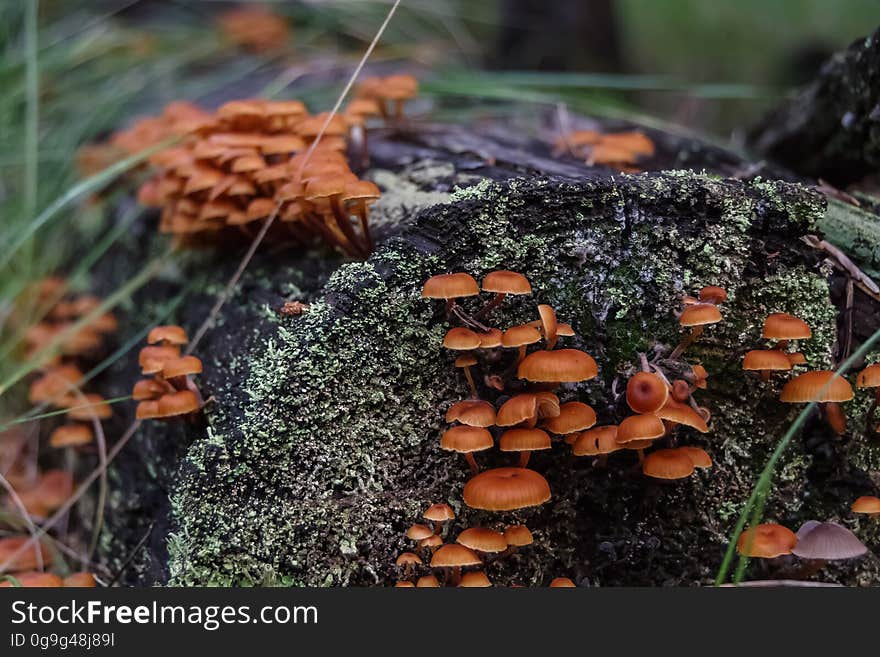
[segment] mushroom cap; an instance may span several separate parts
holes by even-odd
[[[158,406],[159,417],[172,417],[182,415],[186,415],[198,411],[200,407],[198,399],[192,391],[188,390],[185,390],[163,395],[157,402]]]
[[[168,390],[167,387],[155,379],[142,379],[136,382],[132,392],[132,399],[135,401],[140,401],[157,399]]]
[[[442,343],[445,348],[452,350],[471,350],[479,347],[480,343],[480,337],[473,331],[464,327],[454,327],[447,332]]]
[[[141,349],[138,358],[138,362],[144,375],[156,374],[160,372],[165,362],[180,357],[180,350],[178,346],[172,345],[161,345],[159,346],[148,346]]]
[[[414,553],[410,552],[404,552],[398,556],[394,564],[398,566],[403,566],[411,564],[416,565],[421,565],[423,562],[421,558]]]
[[[728,297],[726,290],[723,287],[711,285],[710,286],[706,286],[700,289],[698,295],[700,301],[716,304],[722,303],[726,301]]]
[[[691,304],[683,310],[679,318],[679,324],[684,327],[690,327],[708,325],[720,322],[722,318],[720,311],[714,304],[703,303]]]
[[[669,398],[661,409],[655,413],[659,418],[685,425],[696,429],[702,433],[706,433],[710,430],[705,419],[695,410],[689,405]]]
[[[496,424],[503,427],[510,426],[514,426],[537,417],[538,409],[538,401],[536,395],[532,393],[522,393],[513,396],[503,403],[498,410],[496,417]]]
[[[559,417],[561,405],[559,399],[554,393],[547,391],[538,391],[534,393],[537,404],[537,416],[539,419]]]
[[[488,273],[484,278],[481,284],[482,291],[505,294],[520,295],[531,294],[532,290],[531,286],[527,278],[519,273],[507,270],[499,270]]]
[[[550,305],[544,304],[539,304],[538,309],[540,317],[543,334],[545,339],[552,346],[556,342],[558,335],[558,321],[555,311]]]
[[[166,378],[172,378],[174,377],[202,373],[202,362],[199,358],[189,355],[163,362],[162,375]]]
[[[477,554],[469,548],[457,543],[451,543],[440,546],[433,554],[430,563],[431,568],[446,567],[456,567],[480,565],[483,563]]]
[[[67,415],[69,419],[78,420],[107,419],[112,416],[112,408],[101,395],[94,393],[88,393],[78,398],[67,398],[72,400],[75,405],[68,411]]]
[[[419,541],[434,535],[434,531],[426,525],[420,524],[414,524],[407,529],[405,536],[411,540]]]
[[[820,402],[837,402],[848,401],[853,398],[853,389],[845,378],[836,375],[834,371],[820,370],[803,373],[788,381],[784,386],[780,395],[780,400],[789,403],[802,403],[815,401]]]
[[[428,279],[423,286],[421,295],[423,298],[448,299],[475,296],[479,294],[479,288],[475,279],[468,273],[456,273],[435,275]]]
[[[381,191],[375,183],[367,180],[354,180],[346,183],[342,199],[345,201],[373,201],[377,199],[381,196]]]
[[[478,427],[484,427],[493,426],[496,421],[496,411],[493,405],[487,401],[479,400],[463,400],[453,404],[446,412],[445,419],[446,423],[459,422],[466,425]]]
[[[691,458],[687,453],[677,449],[660,449],[646,455],[642,467],[643,473],[648,476],[659,479],[672,480],[685,478],[693,474],[695,466]]]
[[[469,353],[467,353],[460,356],[458,356],[454,362],[454,366],[457,368],[464,368],[473,366],[477,365],[478,361],[476,357]]]
[[[451,428],[444,432],[441,438],[440,447],[445,450],[463,453],[482,451],[493,448],[494,444],[492,435],[484,428],[465,425],[460,425]]]
[[[549,500],[551,496],[549,485],[545,479],[535,471],[524,468],[503,467],[485,471],[471,478],[464,487],[463,496],[464,501],[469,507],[492,511],[509,511],[539,505]]]
[[[57,448],[90,444],[94,438],[92,430],[88,425],[79,423],[61,425],[53,431],[50,437],[50,446]]]
[[[503,333],[500,329],[494,328],[490,328],[486,333],[477,333],[480,339],[480,344],[479,348],[484,349],[494,348],[502,346],[503,337]]]
[[[544,431],[540,429],[518,428],[520,429],[509,429],[502,434],[499,440],[499,449],[503,452],[509,452],[513,451],[520,452],[545,450],[551,448],[551,440],[549,435]]]
[[[765,350],[752,350],[747,352],[744,357],[742,364],[742,369],[749,371],[786,371],[792,369],[792,364],[787,354],[777,349],[769,349]]]
[[[64,586],[62,578],[54,574],[35,571],[31,571],[12,574],[20,585],[25,588],[55,588]],[[12,582],[8,580],[0,583],[0,587],[4,588],[13,586]]]
[[[856,381],[856,388],[871,388],[880,387],[880,362],[866,366],[857,376]]]
[[[430,574],[421,577],[417,580],[416,585],[417,588],[440,588],[440,583],[436,576]]]
[[[695,380],[704,380],[709,376],[704,366],[700,364],[694,364],[692,367],[692,374]]]
[[[63,586],[67,588],[95,588],[97,585],[94,574],[87,572],[78,572],[68,576],[63,579]]]
[[[152,419],[160,417],[159,410],[158,399],[154,400],[144,400],[139,403],[136,408],[136,419],[140,420],[147,419]]]
[[[433,522],[445,522],[454,519],[455,517],[454,511],[450,505],[443,503],[435,503],[428,507],[423,514],[424,518]]]
[[[502,347],[511,348],[532,344],[538,342],[542,339],[541,333],[535,328],[526,324],[511,327],[502,333]]]
[[[765,320],[763,327],[762,337],[766,339],[788,340],[799,339],[807,339],[811,337],[812,333],[810,328],[804,321],[797,317],[786,313],[771,313]]]
[[[880,514],[880,498],[873,496],[861,496],[852,503],[851,510],[855,513],[857,513],[873,515]]]
[[[443,544],[442,538],[436,534],[432,534],[431,536],[425,538],[418,541],[419,548],[435,548]]]
[[[532,544],[534,540],[532,533],[525,525],[520,524],[506,527],[503,534],[508,546],[516,547],[520,547]]]
[[[552,580],[549,585],[550,588],[576,588],[576,584],[569,578],[565,577],[559,577]]]
[[[674,400],[683,403],[687,401],[691,394],[690,385],[688,382],[682,379],[674,379],[670,393]]]
[[[492,583],[483,571],[473,571],[462,574],[458,587],[463,587],[480,588],[491,587]]]
[[[791,353],[786,353],[786,356],[793,367],[799,365],[804,365],[808,363],[803,353],[799,352],[793,352]]]
[[[551,382],[556,383],[585,381],[596,377],[598,373],[598,367],[595,360],[588,354],[582,351],[574,349],[560,349],[551,351],[543,350],[527,355],[519,365],[517,373],[518,378],[524,379],[535,382]]]
[[[8,572],[13,572],[31,570],[35,570],[38,566],[35,549],[30,547],[16,556],[7,567]],[[12,536],[10,537],[0,538],[0,563],[4,563],[26,543],[31,538],[28,536]],[[52,555],[43,544],[39,544],[39,550],[44,564],[48,564],[52,562]]]
[[[478,552],[493,553],[503,552],[509,546],[503,534],[491,529],[480,527],[473,527],[463,530],[456,539],[456,542]]]
[[[403,580],[404,581],[399,581],[395,583],[394,587],[397,588],[414,588],[415,584],[409,581]]]
[[[572,337],[576,335],[574,329],[570,324],[562,322],[557,323],[557,335],[564,337]]]
[[[797,545],[791,550],[794,555],[805,559],[841,560],[859,557],[867,553],[867,547],[848,529],[834,522],[820,522],[803,533],[799,530],[797,537]]]
[[[635,440],[652,440],[665,435],[666,429],[661,420],[657,415],[651,414],[637,414],[626,418],[618,425],[617,430],[616,442],[620,445]]]
[[[574,432],[586,430],[595,425],[597,418],[596,414],[593,408],[583,402],[575,401],[570,401],[559,406],[559,416],[550,418],[545,421],[543,426],[548,430],[555,434],[566,434]]]
[[[71,392],[84,379],[84,374],[74,365],[62,365],[51,369],[31,384],[29,391],[29,401],[34,404],[44,402],[59,402],[60,398]]]
[[[669,389],[666,383],[656,374],[641,371],[634,374],[627,383],[626,390],[626,400],[631,409],[636,413],[653,413],[659,410],[667,400],[669,393]]]
[[[791,553],[798,541],[798,537],[790,529],[775,523],[765,523],[745,530],[741,533],[737,542],[737,552],[743,556],[762,558],[774,558]]]
[[[606,426],[596,427],[581,433],[574,443],[572,452],[574,456],[597,456],[614,452],[623,449],[621,445],[617,443],[618,425],[608,425]]]
[[[710,456],[706,451],[699,447],[693,446],[684,446],[676,448],[685,454],[690,458],[693,463],[695,468],[710,468],[713,464]]]

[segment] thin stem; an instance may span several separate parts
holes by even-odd
[[[473,475],[477,475],[479,473],[480,469],[472,453],[468,452],[463,454],[463,455],[469,466],[470,470]]]
[[[704,328],[703,326],[696,326],[691,331],[680,343],[670,355],[669,360],[677,360],[687,348],[691,345],[700,337],[703,332]]]

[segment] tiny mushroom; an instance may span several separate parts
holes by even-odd
[[[726,291],[723,287],[711,285],[703,287],[699,290],[698,295],[699,301],[707,303],[718,304],[725,302],[728,296]]]
[[[785,313],[772,313],[765,320],[763,327],[762,338],[777,340],[777,348],[784,350],[790,340],[811,338],[812,334],[810,327],[801,319],[795,316]]]
[[[873,496],[861,496],[854,501],[851,507],[851,509],[854,513],[865,514],[872,516],[880,516],[880,498]]]
[[[494,425],[496,421],[496,411],[493,405],[487,401],[477,400],[465,400],[454,403],[446,413],[445,419],[447,423],[458,422],[466,425],[480,427],[488,427]]]
[[[628,443],[637,441],[654,440],[663,436],[666,430],[661,419],[653,414],[638,414],[626,418],[618,425],[615,439],[617,444],[625,447]],[[643,447],[637,450],[640,462],[644,460]]]
[[[684,338],[669,356],[669,360],[676,360],[692,344],[701,336],[706,326],[720,322],[723,317],[715,304],[707,303],[698,303],[687,306],[682,312],[679,318],[680,326],[691,329],[690,333]]]
[[[823,568],[827,561],[852,559],[860,557],[868,552],[867,547],[848,529],[834,522],[824,522],[808,521],[797,532],[797,543],[792,550],[792,554],[806,561],[800,576],[805,578],[817,572]]]
[[[626,388],[626,400],[631,409],[636,413],[653,413],[660,409],[667,400],[669,392],[667,384],[658,376],[652,373],[642,371],[635,374],[628,380]]]
[[[529,295],[532,291],[531,285],[526,277],[519,273],[507,270],[498,270],[489,273],[484,278],[481,285],[483,291],[495,293],[493,299],[480,311],[479,316],[484,315],[502,303],[507,295]]]
[[[801,403],[818,402],[823,411],[823,415],[828,423],[836,433],[841,434],[845,429],[845,415],[837,403],[852,400],[854,395],[852,388],[846,379],[829,370],[818,370],[804,373],[788,381],[784,386],[780,394],[780,401],[788,403]]]
[[[472,508],[493,511],[509,511],[543,504],[549,500],[551,496],[549,485],[541,475],[534,471],[524,468],[504,467],[485,471],[471,478],[464,487],[463,496],[465,504]]]
[[[559,414],[544,421],[543,427],[554,434],[562,435],[585,430],[595,425],[597,417],[593,408],[583,402],[575,401],[570,401],[559,406]]]
[[[55,429],[50,436],[50,446],[55,448],[72,447],[76,447],[89,444],[95,439],[92,430],[88,425],[80,423],[72,423],[63,425]]]
[[[430,561],[430,567],[443,569],[447,574],[447,584],[457,585],[461,577],[461,567],[482,565],[482,561],[474,551],[463,545],[455,543],[442,545],[434,552]]]
[[[520,468],[525,468],[529,461],[532,451],[546,450],[551,448],[551,438],[544,430],[533,428],[516,428],[505,431],[499,439],[499,449],[503,452],[519,452],[519,460],[518,464]]]
[[[526,355],[527,346],[540,341],[542,336],[537,329],[526,324],[511,327],[505,331],[502,336],[502,346],[506,348],[518,348],[518,354],[517,363],[522,362]]]
[[[764,523],[748,529],[742,532],[738,539],[736,548],[738,553],[744,556],[770,559],[785,555],[791,554],[798,541],[798,537],[790,529],[775,523]]]
[[[491,529],[480,527],[473,527],[463,530],[456,539],[456,542],[478,553],[493,554],[504,552],[507,548],[508,544],[503,534]]]
[[[576,588],[576,584],[569,578],[563,577],[559,577],[552,580],[549,585],[550,588]]]
[[[458,587],[462,587],[483,588],[492,586],[491,582],[487,576],[483,571],[473,571],[464,573],[461,577]]]
[[[478,394],[470,368],[478,363],[477,358],[472,354],[468,353],[457,357],[454,363],[455,367],[463,370],[471,392],[472,396],[476,398]]]
[[[473,474],[479,473],[479,467],[474,459],[473,452],[484,451],[490,449],[495,445],[492,435],[484,428],[465,425],[459,425],[446,430],[442,436],[440,445],[442,449],[462,454],[467,462]]]
[[[878,404],[880,404],[880,363],[874,363],[866,367],[857,375],[856,382],[856,387],[860,389],[873,389],[874,391],[872,402],[866,414],[866,427],[869,434],[873,432],[874,418]]]
[[[792,364],[787,355],[783,352],[777,349],[771,349],[767,350],[751,350],[745,354],[742,364],[743,371],[756,371],[760,373],[762,380],[768,381],[773,371],[788,371],[792,369]]]
[[[695,465],[688,453],[677,449],[659,449],[645,456],[642,466],[642,470],[645,475],[658,479],[671,480],[686,478],[693,474]]]
[[[447,316],[455,305],[455,299],[479,295],[479,288],[475,279],[467,273],[456,273],[435,275],[427,280],[422,289],[421,298],[444,299],[446,303]]]
[[[423,515],[424,518],[432,522],[434,527],[434,533],[439,535],[442,528],[443,523],[453,520],[455,516],[454,510],[448,504],[442,503],[435,503],[427,508]]]
[[[586,381],[595,378],[598,374],[598,367],[595,360],[588,354],[582,351],[574,349],[560,349],[550,351],[544,350],[531,353],[520,362],[517,371],[518,378],[534,382],[557,383]]]

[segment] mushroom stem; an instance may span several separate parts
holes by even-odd
[[[366,247],[365,240],[361,240],[355,231],[349,218],[342,207],[339,194],[331,196],[330,203],[335,221],[338,226],[347,240],[352,246],[358,255],[364,256],[366,253]]]
[[[703,332],[704,328],[703,326],[696,326],[691,331],[679,344],[672,352],[669,357],[670,360],[675,360],[679,358],[685,350],[699,338]]]
[[[496,293],[492,300],[484,306],[481,310],[476,313],[475,318],[482,318],[492,310],[497,307],[503,302],[507,295],[499,292],[500,293]]]
[[[651,366],[648,361],[646,354],[643,352],[639,352],[638,356],[640,361],[641,369],[644,372],[651,372]]]
[[[525,468],[528,464],[530,459],[531,451],[524,451],[520,452],[518,464],[520,468]]]
[[[468,382],[473,398],[479,398],[473,377],[470,371],[470,365],[463,368],[465,376]]]
[[[527,347],[526,345],[523,345],[519,346],[518,354],[518,357],[516,363],[518,365],[520,364],[525,357],[526,353],[526,349]]]
[[[374,249],[374,242],[369,227],[367,206],[363,201],[359,201],[357,205],[357,214],[360,222],[367,255],[371,254]]]
[[[447,586],[458,586],[461,580],[461,566],[455,566],[450,570]]]
[[[637,450],[636,450],[640,464],[644,462],[645,457],[644,453],[644,449],[639,449]]]
[[[463,454],[469,466],[472,474],[475,475],[479,473],[480,469],[472,453],[467,452]]]
[[[769,370],[760,370],[759,374],[760,374],[762,381],[766,382],[770,380],[771,375],[771,371]]]

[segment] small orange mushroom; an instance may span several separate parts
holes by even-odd
[[[485,471],[473,477],[464,487],[463,496],[465,504],[472,508],[494,511],[510,511],[542,504],[549,500],[551,496],[549,485],[545,479],[535,471],[523,468],[504,467]]]
[[[723,317],[715,304],[705,303],[697,303],[686,307],[682,312],[679,318],[679,324],[683,327],[691,329],[690,333],[685,337],[669,356],[672,361],[679,358],[683,352],[701,336],[706,326],[720,322]]]
[[[797,544],[797,537],[794,532],[781,525],[774,523],[764,523],[748,529],[742,532],[737,542],[737,552],[744,556],[770,559],[785,555],[790,554]]]
[[[518,464],[520,468],[525,468],[529,461],[532,451],[546,450],[551,448],[551,441],[549,435],[541,429],[529,428],[521,428],[519,429],[509,429],[502,434],[499,440],[499,449],[503,452],[519,452],[520,457]]]
[[[627,383],[626,390],[626,400],[631,409],[636,413],[653,413],[660,409],[667,400],[669,393],[668,385],[657,375],[645,371],[634,374]]]
[[[440,445],[441,449],[457,452],[463,455],[473,474],[479,473],[479,469],[472,452],[484,451],[494,446],[494,441],[491,434],[485,428],[463,425],[459,425],[449,429],[442,435]]]

